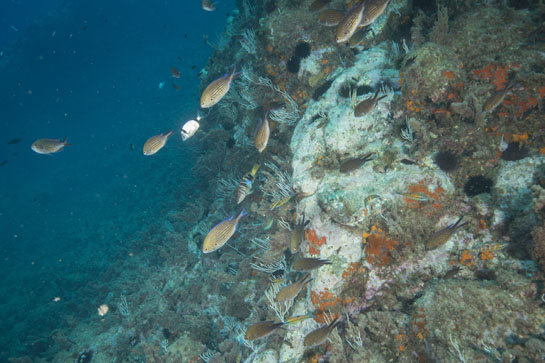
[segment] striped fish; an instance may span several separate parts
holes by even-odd
[[[257,172],[259,168],[259,164],[255,164],[252,169],[252,171],[242,178],[242,179],[237,189],[237,193],[236,198],[237,204],[240,204],[250,192],[251,190],[255,175]]]
[[[324,26],[331,27],[337,26],[344,16],[345,14],[346,13],[340,10],[331,9],[327,9],[320,12],[318,19],[318,23]]]
[[[246,215],[246,214],[242,208],[236,215],[228,219],[221,222],[211,229],[205,238],[203,245],[203,253],[209,253],[217,250],[223,246],[233,235],[236,231],[239,220]]]
[[[255,132],[254,139],[254,144],[256,148],[260,153],[264,151],[268,143],[270,132],[269,121],[266,115],[258,124]]]
[[[297,296],[300,292],[312,279],[310,273],[307,273],[303,278],[296,282],[290,285],[286,286],[279,291],[276,297],[276,302],[282,302],[293,299]]]
[[[229,73],[221,77],[209,84],[203,92],[201,96],[200,103],[201,108],[209,108],[213,106],[219,102],[225,95],[229,90],[232,81],[241,75],[240,71],[235,73],[236,69],[236,64],[231,69]]]
[[[371,0],[367,2],[367,3],[364,15],[360,25],[362,27],[370,25],[384,12],[390,0]]]
[[[143,147],[143,154],[146,155],[152,155],[156,153],[165,146],[166,143],[168,139],[174,132],[174,130],[171,130],[171,131],[157,135],[154,136],[148,139],[145,143]]]
[[[365,5],[366,1],[362,0],[360,3],[352,7],[341,20],[337,26],[336,31],[336,39],[337,43],[344,43],[348,41],[356,31],[363,17],[363,13],[365,9]]]

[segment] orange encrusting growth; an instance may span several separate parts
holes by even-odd
[[[315,230],[314,229],[310,229],[305,232],[305,236],[308,241],[309,253],[312,255],[320,255],[320,247],[326,243],[326,237],[324,237],[318,238],[318,237]]]
[[[496,86],[496,90],[500,90],[504,88],[507,84],[507,76],[509,68],[520,68],[520,65],[515,64],[511,63],[511,64],[503,66],[497,66],[493,64],[489,64],[485,68],[472,70],[473,74],[480,77],[480,78],[487,79]]]
[[[384,232],[379,227],[378,229],[374,226],[370,229],[377,232],[373,233],[363,233],[363,242],[366,246],[367,262],[376,266],[381,267],[388,265],[390,262],[391,255],[390,251],[394,250],[401,242],[396,241],[386,238]]]
[[[473,257],[470,250],[463,250],[460,258],[460,262],[461,264],[466,266],[470,266],[474,263],[473,261]]]
[[[440,203],[441,196],[445,190],[439,186],[434,189],[433,192],[428,189],[427,185],[427,180],[425,179],[419,182],[418,184],[414,184],[409,186],[409,194],[422,194],[428,197],[432,201],[432,205],[433,209],[427,213],[427,216],[430,216],[438,210],[443,208],[443,204]],[[404,196],[404,200],[409,208],[419,208],[423,206],[423,202],[405,197]]]
[[[334,307],[338,304],[342,303],[342,300],[338,297],[337,297],[326,288],[325,291],[317,292],[311,290],[311,301],[314,307],[317,312],[314,317],[315,321],[320,323],[324,323],[325,321],[324,311]],[[332,318],[334,319],[340,315],[335,313]]]
[[[359,266],[360,266],[360,263],[356,262],[354,262],[349,265],[349,266],[342,274],[342,278],[345,279],[350,276],[355,272],[357,271]]]

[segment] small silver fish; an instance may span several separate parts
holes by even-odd
[[[156,153],[165,146],[166,142],[167,142],[168,138],[174,134],[174,130],[157,135],[153,136],[146,141],[143,147],[143,154],[147,156],[152,155]]]
[[[336,43],[343,43],[348,41],[356,31],[363,18],[363,13],[365,9],[365,5],[366,1],[362,0],[357,4],[352,7],[341,20],[337,26],[336,31]]]
[[[229,90],[232,81],[240,76],[241,72],[236,72],[236,64],[231,69],[229,73],[221,77],[209,84],[203,92],[201,96],[200,103],[201,108],[209,108],[213,106],[219,102],[225,95]]]
[[[254,144],[258,152],[262,153],[265,149],[268,143],[270,132],[269,122],[267,116],[260,120],[256,128],[254,139]]]
[[[252,169],[252,171],[243,177],[237,189],[237,193],[236,198],[237,204],[240,204],[251,191],[255,175],[257,172],[259,168],[259,164],[255,164]]]
[[[67,143],[67,137],[63,140],[57,139],[39,139],[33,142],[30,148],[37,153],[42,154],[46,154],[46,155],[62,151],[65,146],[69,146],[72,144]]]
[[[212,228],[207,235],[203,243],[203,253],[210,253],[222,247],[233,235],[236,231],[239,220],[247,214],[246,214],[242,208],[236,215],[228,219],[221,222]]]

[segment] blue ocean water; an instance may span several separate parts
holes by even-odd
[[[170,209],[198,193],[199,181],[192,178],[191,169],[199,151],[189,142],[183,143],[177,131],[162,151],[152,157],[142,156],[141,148],[147,138],[170,129],[180,130],[182,123],[197,116],[199,75],[213,49],[202,39],[207,34],[211,39],[224,28],[228,13],[235,7],[230,1],[222,1],[215,12],[203,12],[199,1],[57,1],[20,0],[2,4],[0,48],[0,117],[3,132],[0,141],[0,237],[1,269],[0,362],[16,356],[38,357],[48,349],[47,336],[64,324],[66,315],[77,317],[96,314],[97,302],[105,298],[93,288],[101,278],[101,273],[121,259],[125,259],[132,240],[141,232],[160,221]],[[65,138],[73,145],[54,155],[38,155],[29,148],[36,138]],[[181,79],[173,78],[169,70],[173,66],[180,70]]]

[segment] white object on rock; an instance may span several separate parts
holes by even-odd
[[[191,121],[186,122],[182,128],[181,133],[182,140],[185,141],[193,136],[199,128],[199,126],[200,126],[198,122],[194,120],[189,120]]]

